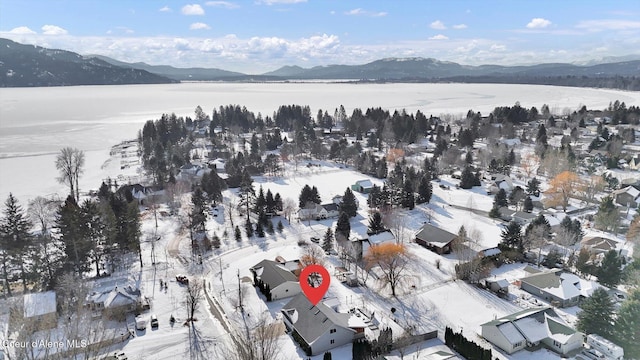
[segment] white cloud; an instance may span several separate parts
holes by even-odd
[[[443,22],[439,20],[436,20],[430,24],[430,26],[432,29],[443,30],[447,28]]]
[[[615,19],[603,19],[601,20],[592,20],[582,21],[577,24],[575,28],[585,29],[591,31],[616,30],[636,30],[640,29],[640,21],[623,20]]]
[[[359,16],[380,17],[386,16],[388,12],[375,12],[364,10],[361,8],[356,8],[345,12],[346,15]]]
[[[548,20],[543,18],[533,18],[526,26],[527,28],[532,29],[545,28],[551,25],[551,21]]]
[[[13,28],[13,29],[9,31],[9,33],[14,34],[21,35],[32,34],[36,34],[36,32],[25,26],[21,26],[19,27]]]
[[[263,4],[269,5],[280,4],[290,4],[305,3],[308,1],[306,0],[259,0],[258,3]]]
[[[204,9],[198,4],[188,4],[184,6],[183,6],[181,10],[182,14],[187,15],[204,15],[205,13]]]
[[[65,35],[69,32],[68,31],[58,26],[52,25],[45,25],[41,28],[42,30],[44,35]]]
[[[467,25],[465,24],[456,24],[458,25],[453,25],[453,28],[456,29],[460,30],[462,29],[466,29],[467,27]]]
[[[190,26],[190,30],[206,30],[211,29],[210,26],[205,23],[199,22],[195,22],[197,23],[192,23]]]
[[[227,1],[209,1],[205,3],[206,6],[219,7],[229,9],[234,9],[239,7],[239,5],[235,3]]]
[[[450,39],[446,36],[442,34],[440,34],[427,38],[430,40],[446,40]]]
[[[490,46],[490,51],[497,52],[505,51],[506,50],[506,46],[502,44],[494,44]]]
[[[164,12],[172,12],[172,9],[169,7],[167,6],[165,6],[161,8],[157,11]]]

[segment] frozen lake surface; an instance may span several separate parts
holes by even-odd
[[[196,106],[200,105],[209,115],[214,108],[230,104],[238,104],[257,114],[270,115],[282,104],[310,105],[312,117],[321,109],[333,114],[334,109],[343,104],[349,116],[354,108],[382,107],[391,111],[405,109],[409,112],[422,111],[426,116],[450,113],[462,117],[471,109],[486,115],[497,106],[509,106],[519,102],[524,107],[548,105],[553,112],[561,113],[565,108],[573,110],[584,104],[590,109],[605,109],[611,101],[620,100],[628,105],[640,105],[640,92],[628,92],[616,90],[530,85],[490,84],[354,84],[313,82],[309,83],[190,83],[159,85],[84,86],[37,88],[0,88],[0,199],[4,200],[9,192],[13,192],[22,202],[32,197],[65,191],[55,180],[54,158],[59,149],[65,146],[77,147],[87,152],[87,162],[82,189],[97,188],[100,184],[91,182],[101,179],[106,169],[101,168],[108,155],[108,149],[123,140],[134,139],[146,120],[159,118],[161,114],[173,112],[180,116],[193,116]]]

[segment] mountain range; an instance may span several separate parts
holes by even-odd
[[[144,63],[127,63],[100,55],[84,56],[69,51],[48,49],[31,45],[24,45],[5,39],[0,40],[0,87],[108,84],[149,84],[185,81],[272,81],[320,79],[368,81],[457,82],[521,83],[579,86],[611,87],[632,90],[640,89],[640,60],[584,65],[561,63],[550,63],[526,66],[512,66],[490,65],[471,66],[428,58],[387,58],[360,65],[333,65],[304,68],[297,66],[284,66],[274,71],[256,75],[251,75],[214,68],[180,68],[164,65],[151,65]]]

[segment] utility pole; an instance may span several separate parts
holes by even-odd
[[[244,312],[243,306],[242,303],[241,283],[240,278],[239,269],[237,270],[238,284],[238,290],[239,302],[239,306],[242,312]]]

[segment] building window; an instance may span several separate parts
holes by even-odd
[[[335,342],[334,338],[333,340],[332,338],[330,341],[330,344],[334,344]]]
[[[335,329],[330,329],[330,333],[334,333],[338,330]]]
[[[513,348],[516,348],[521,346],[522,345],[522,341],[518,342],[513,345]]]

